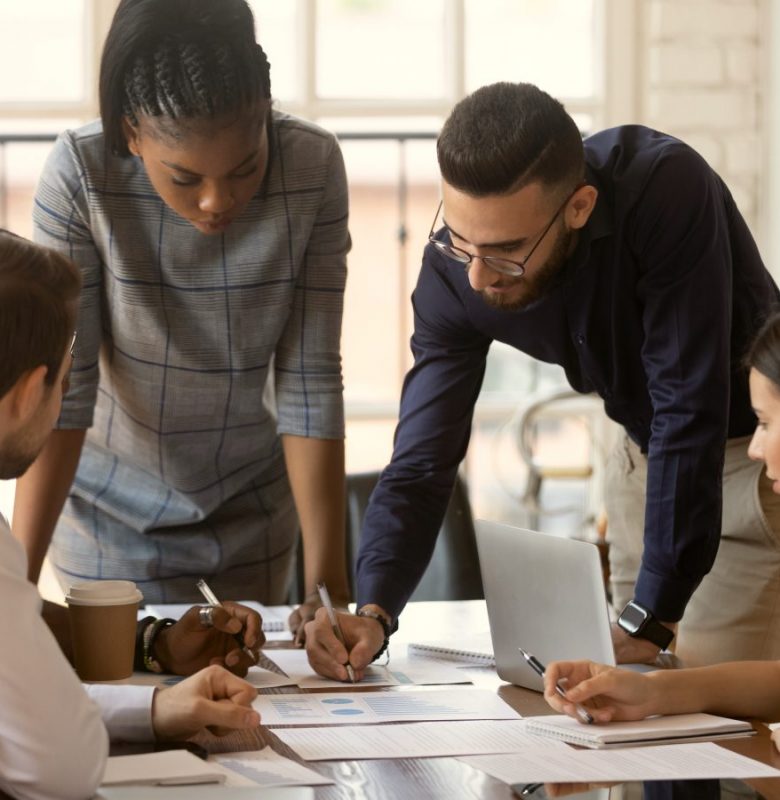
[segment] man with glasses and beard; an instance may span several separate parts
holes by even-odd
[[[582,139],[575,123],[558,102],[533,85],[501,83],[480,89],[454,107],[436,144],[442,179],[441,228],[435,216],[414,296],[413,366],[405,381],[393,456],[373,495],[365,518],[357,567],[358,615],[339,617],[347,648],[337,642],[324,616],[310,623],[306,641],[311,663],[319,672],[345,679],[348,661],[358,676],[380,649],[429,562],[459,464],[465,453],[491,341],[501,341],[537,359],[561,365],[573,390],[600,394],[607,414],[626,429],[609,465],[607,506],[614,604],[621,613],[613,635],[618,662],[650,661],[677,636],[677,651],[687,663],[780,657],[780,611],[773,599],[780,576],[780,508],[760,465],[749,462],[746,447],[755,424],[742,357],[758,328],[779,295],[727,187],[698,153],[671,136],[637,125],[617,127]]]

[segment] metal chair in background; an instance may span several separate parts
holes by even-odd
[[[579,519],[572,524],[570,536],[594,542],[599,547],[606,587],[609,588],[608,546],[606,542],[606,518],[603,511],[604,475],[607,455],[615,426],[605,415],[601,399],[595,395],[583,395],[567,389],[551,392],[541,396],[523,409],[516,420],[515,437],[517,449],[527,468],[527,478],[520,500],[527,514],[529,528],[544,528],[543,517],[579,514]],[[539,457],[540,430],[572,421],[580,423],[587,440],[586,454],[580,462],[568,457],[561,463]],[[583,482],[584,501],[575,505],[545,506],[541,500],[544,484],[553,481]]]

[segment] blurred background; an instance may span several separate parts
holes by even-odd
[[[780,118],[780,92],[773,54],[780,30],[780,4],[767,0],[252,0],[259,38],[272,64],[272,88],[277,107],[317,122],[340,135],[350,183],[352,240],[343,334],[344,381],[348,421],[347,471],[379,470],[389,459],[402,379],[410,363],[410,296],[439,194],[435,153],[435,134],[454,103],[479,86],[499,80],[534,82],[563,101],[585,134],[621,123],[645,123],[679,136],[698,149],[728,183],[770,266],[777,262],[780,171],[769,156]],[[475,516],[529,523],[550,530],[589,532],[600,507],[602,464],[610,433],[597,402],[586,399],[536,403],[565,388],[560,369],[534,362],[505,347],[494,345],[476,414],[472,443],[463,468]],[[0,0],[0,225],[29,236],[32,198],[37,177],[56,132],[97,117],[96,77],[102,43],[117,0]],[[0,510],[9,517],[14,486],[0,484]]]

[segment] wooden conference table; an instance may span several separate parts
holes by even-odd
[[[507,799],[515,797],[508,786],[454,758],[398,759],[356,761],[304,762],[269,730],[262,726],[254,731],[233,733],[221,738],[203,736],[199,740],[211,753],[257,749],[270,745],[275,750],[333,779],[337,785],[315,788],[315,797],[329,800],[352,798],[495,798]],[[436,641],[476,634],[489,629],[484,601],[410,603],[401,615],[399,630],[391,642],[391,663],[393,649],[403,652],[401,645],[413,641]],[[476,687],[492,689],[522,715],[553,713],[540,694],[502,683],[493,670],[478,668],[468,670]],[[722,746],[780,769],[780,755],[775,749],[766,727],[757,722],[758,736],[722,742]],[[769,800],[780,800],[780,779],[747,782]],[[264,691],[275,693],[295,693],[303,690],[292,687]],[[382,691],[406,691],[404,687],[393,687]],[[270,648],[265,652],[272,659],[274,650]],[[366,687],[366,692],[380,690]]]

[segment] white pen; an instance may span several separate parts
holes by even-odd
[[[216,607],[223,607],[222,604],[208,585],[202,578],[197,581],[196,586],[209,604]],[[245,644],[241,631],[233,635],[243,652],[252,659],[253,663],[257,663],[258,659],[255,653]]]
[[[346,649],[346,644],[335,613],[329,593],[325,584],[320,582],[317,587],[323,606],[326,609],[334,634],[341,643]],[[356,683],[353,666],[348,662],[345,666],[349,678],[351,683]]]
[[[546,670],[545,666],[534,656],[526,652],[522,648],[518,647],[518,649],[531,668],[539,675],[544,678]],[[577,714],[580,720],[588,724],[592,724],[594,719],[584,706],[573,702]],[[556,693],[564,699],[568,700],[566,692],[560,682],[556,682],[555,687]]]

